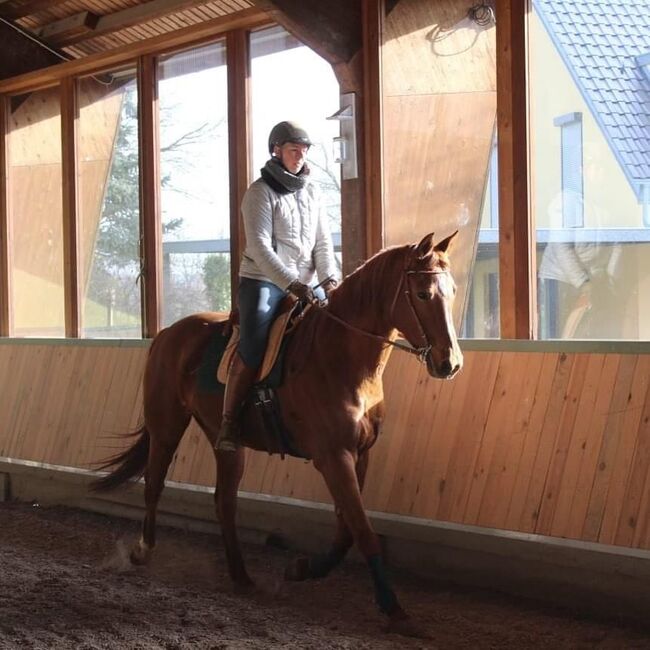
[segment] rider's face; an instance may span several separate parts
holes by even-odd
[[[274,153],[279,159],[287,170],[293,174],[297,174],[302,168],[305,162],[309,147],[307,145],[288,142],[281,146],[275,146]]]

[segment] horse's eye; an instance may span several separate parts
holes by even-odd
[[[423,300],[423,301],[430,300],[432,296],[430,292],[426,291],[420,291],[416,294],[418,299]]]

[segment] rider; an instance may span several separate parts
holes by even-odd
[[[238,418],[243,402],[255,379],[264,356],[269,330],[283,298],[289,293],[302,300],[311,300],[314,296],[311,284],[315,270],[327,297],[336,284],[336,266],[326,214],[315,186],[310,180],[306,156],[312,143],[306,131],[295,122],[283,121],[273,126],[268,139],[270,158],[261,170],[261,177],[251,184],[243,198],[242,207],[246,244],[239,270],[238,300],[240,316],[240,343],[229,372],[225,393],[221,428],[214,447],[222,451],[236,451],[238,444]]]

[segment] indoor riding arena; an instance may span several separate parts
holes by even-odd
[[[650,74],[650,17],[645,0],[147,0],[0,0],[0,649],[425,648],[429,649],[650,648]],[[319,222],[328,225],[339,280],[326,301],[304,300],[271,334],[268,368],[242,408],[236,450],[218,449],[226,380],[231,387],[228,343],[237,326],[239,267],[247,246],[241,202],[275,150],[269,132],[287,119],[309,132],[305,182],[319,194]]]

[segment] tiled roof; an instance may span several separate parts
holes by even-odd
[[[534,0],[534,7],[586,101],[637,195],[640,195],[640,182],[650,182],[650,80],[645,75],[636,58],[650,53],[650,8],[646,0]]]

